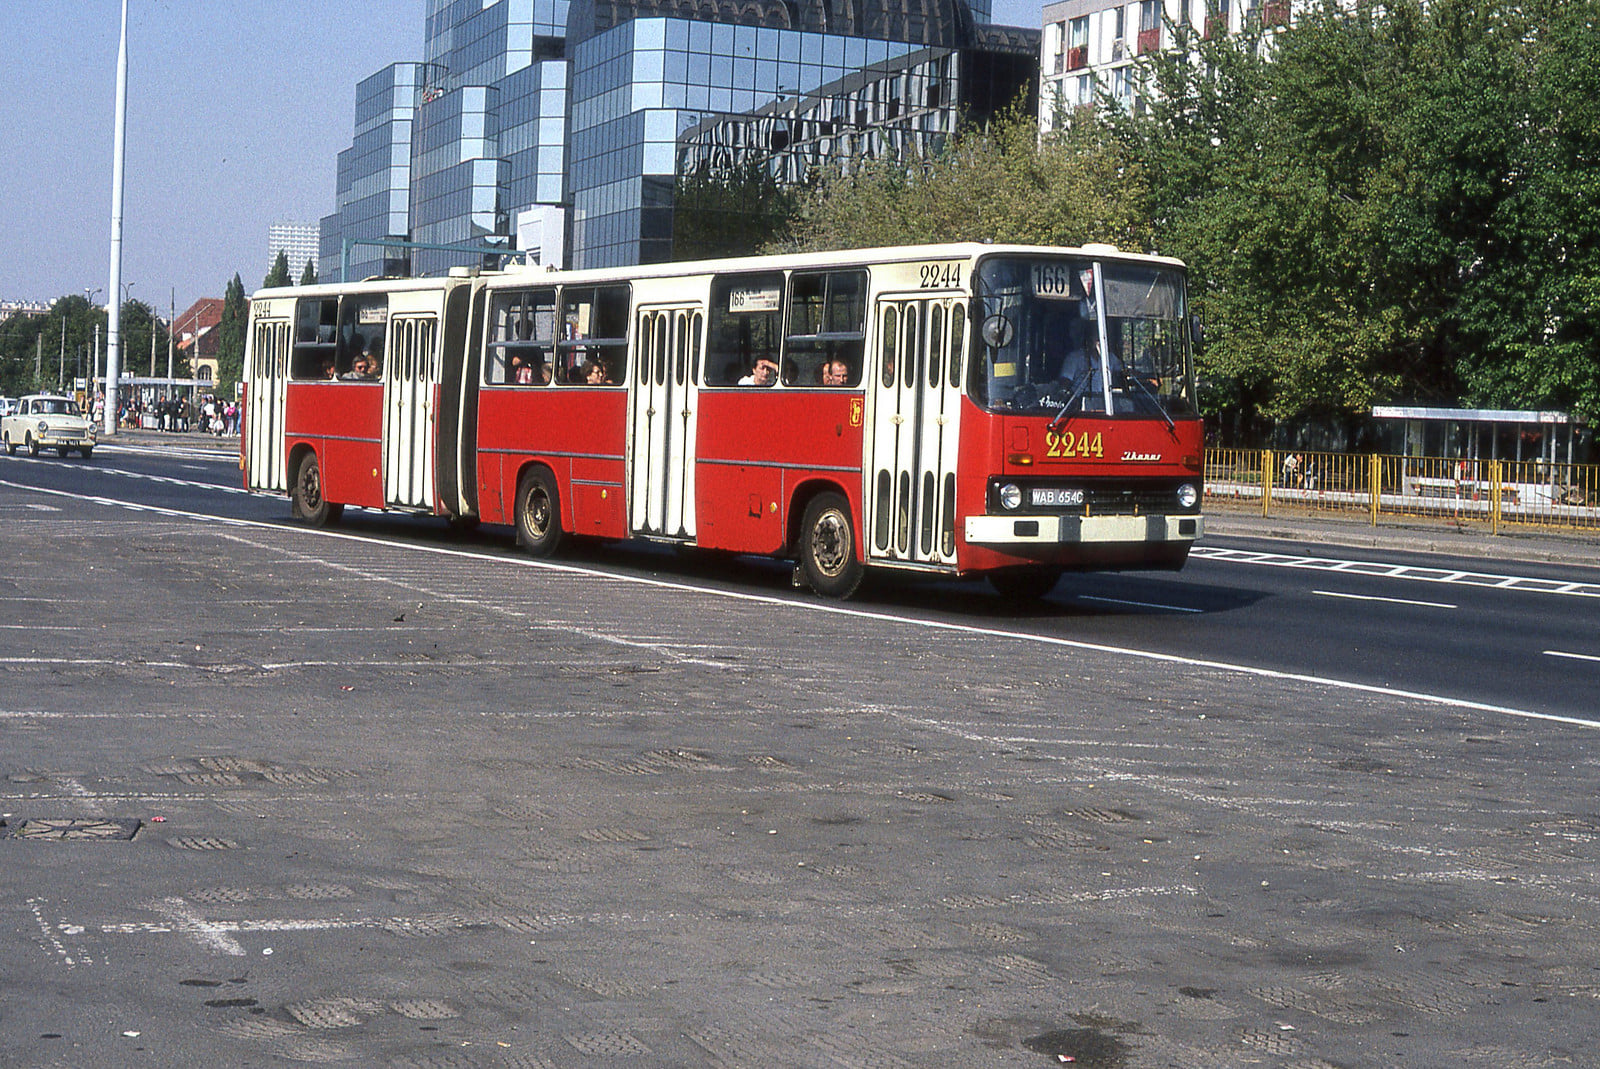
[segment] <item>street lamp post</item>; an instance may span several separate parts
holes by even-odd
[[[116,103],[114,137],[110,267],[109,288],[114,299],[119,293],[122,253],[123,207],[127,80],[127,25],[128,1],[122,0],[119,50],[117,68]],[[119,303],[113,308],[109,322],[104,431],[107,436],[115,435],[118,424],[117,380],[120,374],[121,342],[121,308]]]

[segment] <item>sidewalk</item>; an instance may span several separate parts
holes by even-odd
[[[103,436],[98,440],[101,445],[119,444],[147,448],[183,448],[196,449],[237,456],[240,449],[240,438],[236,436],[218,436],[197,431],[183,432],[169,432],[153,430],[122,428],[112,437]]]

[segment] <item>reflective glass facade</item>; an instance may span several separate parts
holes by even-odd
[[[796,181],[816,162],[930,146],[952,129],[958,114],[980,118],[1015,95],[1014,52],[1027,52],[1037,77],[1038,33],[987,26],[990,0],[740,0],[427,0],[425,62],[394,65],[360,84],[355,141],[340,157],[338,211],[323,220],[320,269],[324,278],[337,277],[340,238],[385,236],[423,243],[509,246],[513,220],[520,217],[553,226],[541,205],[566,209],[568,266],[586,267],[656,261],[672,255],[674,188],[685,171],[757,162],[782,183]],[[351,274],[438,274],[452,265],[482,263],[482,254],[416,250],[404,254],[358,247]],[[541,248],[563,248],[547,234]]]
[[[519,209],[564,203],[567,74],[564,39],[568,0],[430,0],[427,17],[425,83],[420,90],[413,164],[412,240],[428,244],[510,245],[511,219]],[[438,274],[452,266],[480,263],[482,256],[418,249],[412,254],[417,274]]]
[[[330,281],[339,279],[343,239],[408,239],[410,232],[410,186],[411,142],[419,64],[398,62],[361,81],[357,88],[355,132],[351,147],[338,154],[336,211],[320,220],[318,277]],[[348,277],[354,279],[383,274],[407,274],[410,266],[405,251],[369,245],[351,247]]]
[[[898,42],[666,18],[634,19],[578,44],[572,50],[571,181],[573,266],[581,268],[661,261],[670,258],[672,239],[672,193],[678,172],[678,138],[713,116],[731,113],[749,114],[781,97],[811,92],[857,69],[914,52],[914,45]]]

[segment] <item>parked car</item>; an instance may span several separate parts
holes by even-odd
[[[18,408],[18,402],[15,398],[0,397],[0,418],[15,413]]]
[[[95,423],[83,414],[74,398],[55,395],[30,395],[20,399],[17,411],[0,419],[0,439],[9,455],[14,454],[19,446],[26,446],[30,455],[37,456],[43,448],[54,448],[62,458],[75,449],[86,459],[91,456],[96,442]]]

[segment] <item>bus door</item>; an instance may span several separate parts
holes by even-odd
[[[391,340],[382,370],[384,378],[384,502],[390,506],[433,508],[435,493],[435,385],[438,381],[437,354],[438,319],[433,315],[394,315],[390,319]]]
[[[870,558],[941,564],[955,563],[955,509],[961,377],[966,329],[966,309],[963,297],[930,298],[879,298],[875,311],[877,348],[873,362],[873,431],[869,448],[870,474],[866,497],[868,552]]]
[[[695,371],[703,333],[703,312],[698,306],[680,307],[649,306],[638,309],[630,389],[629,492],[630,528],[636,533],[687,539],[695,536],[694,475],[697,394]]]
[[[251,388],[246,398],[246,486],[253,490],[287,491],[284,421],[293,325],[288,318],[274,319],[260,318],[254,324],[248,381]]]

